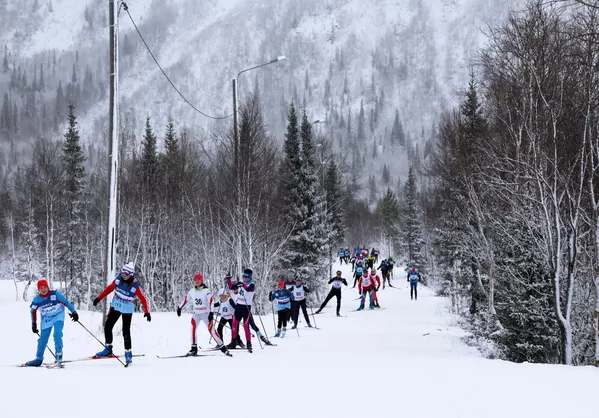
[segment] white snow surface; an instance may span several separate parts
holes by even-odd
[[[135,358],[132,368],[124,369],[117,360],[111,359],[66,364],[65,369],[19,368],[13,366],[35,357],[36,338],[30,331],[28,303],[14,301],[15,291],[12,281],[0,281],[0,328],[4,335],[0,348],[0,414],[2,418],[63,417],[75,411],[75,417],[187,416],[296,417],[457,417],[462,418],[505,417],[596,417],[595,393],[599,371],[595,368],[524,364],[488,360],[460,341],[465,332],[453,326],[454,318],[447,313],[447,300],[420,286],[418,301],[411,301],[403,273],[397,268],[394,284],[398,288],[381,290],[378,297],[383,310],[357,312],[357,289],[343,289],[342,318],[334,317],[335,300],[315,319],[320,330],[307,329],[301,322],[298,333],[290,329],[284,339],[271,338],[278,346],[261,348],[254,338],[254,354],[233,350],[233,359],[214,352],[208,357],[161,360],[156,355],[184,354],[189,348],[189,312],[179,318],[173,313],[154,313],[150,324],[139,314],[135,314],[132,329],[133,351],[146,357]],[[64,360],[95,354],[102,347],[80,326],[68,320],[64,327]],[[82,323],[102,339],[101,313],[80,312]],[[119,324],[115,329],[115,352],[122,352],[122,337]],[[198,333],[202,347],[208,347],[208,331],[202,326]],[[263,320],[269,334],[273,333],[273,316],[265,316]],[[350,281],[350,268],[343,266],[344,276]],[[46,363],[52,359],[47,351]]]

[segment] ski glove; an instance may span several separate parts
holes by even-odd
[[[151,316],[149,312],[148,312],[144,314],[144,317],[148,320],[146,321],[151,322]]]
[[[71,317],[73,322],[78,322],[79,318],[78,313],[76,312],[74,312],[68,315]]]
[[[100,302],[100,299],[99,298],[95,298],[93,302],[93,306],[97,306]]]
[[[35,323],[33,323],[32,326],[32,332],[35,334],[39,333],[38,332],[37,324]]]
[[[182,312],[181,308],[177,308],[177,316],[179,317],[181,316],[181,312]]]
[[[214,318],[214,316],[213,312],[210,312],[208,316],[209,323],[210,322],[212,322]]]

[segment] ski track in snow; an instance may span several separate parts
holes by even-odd
[[[254,354],[235,349],[232,359],[215,352],[208,357],[161,360],[155,356],[183,354],[189,349],[190,314],[186,312],[180,319],[173,313],[153,313],[151,324],[135,313],[132,328],[133,352],[147,356],[134,359],[133,367],[125,369],[115,359],[66,364],[63,370],[11,367],[34,357],[37,338],[30,331],[28,303],[14,301],[15,291],[12,281],[0,281],[0,327],[4,336],[0,345],[0,414],[1,418],[64,417],[67,411],[77,411],[76,417],[90,418],[112,416],[220,416],[233,414],[245,417],[444,417],[474,418],[557,417],[596,417],[596,406],[592,405],[599,372],[596,368],[519,364],[481,358],[480,353],[460,342],[464,332],[452,325],[455,319],[447,313],[447,299],[435,297],[431,290],[420,287],[418,301],[411,301],[402,270],[398,266],[393,284],[400,288],[380,290],[379,299],[384,311],[353,312],[358,306],[357,289],[343,288],[342,312],[347,318],[335,318],[335,298],[315,320],[321,331],[308,330],[300,323],[299,334],[289,329],[285,338],[270,338],[279,346],[260,349],[257,339],[253,340]],[[67,321],[64,332],[64,360],[88,356],[100,350],[100,345],[77,324]],[[82,322],[102,340],[101,313],[80,312]],[[120,321],[115,330],[114,352],[123,353]],[[207,330],[202,325],[198,335],[202,347],[209,347]],[[269,334],[273,334],[272,316],[264,316],[263,320]],[[346,279],[351,279],[350,267],[342,266]],[[51,404],[45,406],[36,403],[45,397]],[[45,362],[52,361],[48,351]]]

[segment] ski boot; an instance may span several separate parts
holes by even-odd
[[[222,344],[221,344],[217,346],[216,345],[215,350],[219,350],[224,354],[227,356],[232,357],[232,356],[229,352],[226,346]]]
[[[313,327],[309,321],[307,324],[307,327],[312,328],[313,328]]]
[[[281,335],[281,329],[277,329],[277,331],[274,336],[275,337],[280,337]]]
[[[295,330],[297,327],[297,323],[293,323],[295,324],[290,328],[293,330]]]
[[[198,352],[198,349],[196,344],[193,344],[191,347],[190,351],[187,354],[187,356],[196,356]]]
[[[228,346],[227,344],[227,349],[231,350],[232,349],[236,349],[238,344],[237,340],[232,340],[232,341]]]
[[[375,308],[375,305],[374,304],[370,304],[369,309],[371,309],[371,310]]]
[[[336,314],[337,317],[341,317],[342,315],[339,313]]]
[[[252,349],[252,345],[250,341],[248,341],[246,345],[247,349],[249,353],[253,353]]]
[[[238,336],[237,340],[236,343],[237,341],[237,346],[243,349],[244,347],[245,349],[245,345],[241,339],[242,338]]]
[[[320,314],[322,311],[323,310],[319,309],[315,312],[313,313],[315,314]]]
[[[363,305],[359,305],[361,306],[356,310],[359,311],[360,311],[364,309],[364,306]]]
[[[125,350],[125,359],[126,367],[130,365],[132,362],[132,358],[133,356],[131,350]]]
[[[104,357],[108,357],[113,356],[112,345],[110,344],[106,344],[104,350],[103,350],[97,353],[96,353],[95,357],[100,358]]]
[[[57,352],[55,355],[55,363],[62,363],[63,359],[63,353],[61,352]]]
[[[38,367],[42,365],[43,359],[36,358],[36,359],[26,362],[25,365],[29,367]]]
[[[283,327],[282,329],[281,338],[285,337],[286,333],[286,327]]]
[[[259,338],[265,343],[263,344],[270,346],[274,345],[265,337],[263,336]]]

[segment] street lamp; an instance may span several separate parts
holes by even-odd
[[[236,216],[239,218],[241,214],[241,195],[241,177],[239,160],[240,144],[238,129],[238,80],[241,74],[259,68],[285,60],[287,56],[281,55],[265,63],[241,70],[233,80],[232,78],[233,104],[234,143],[234,152],[235,174],[237,186],[236,193],[236,199],[237,209]],[[241,232],[239,230],[237,236],[237,255],[238,279],[241,279],[242,271],[242,256],[241,252],[242,248],[241,241]]]

